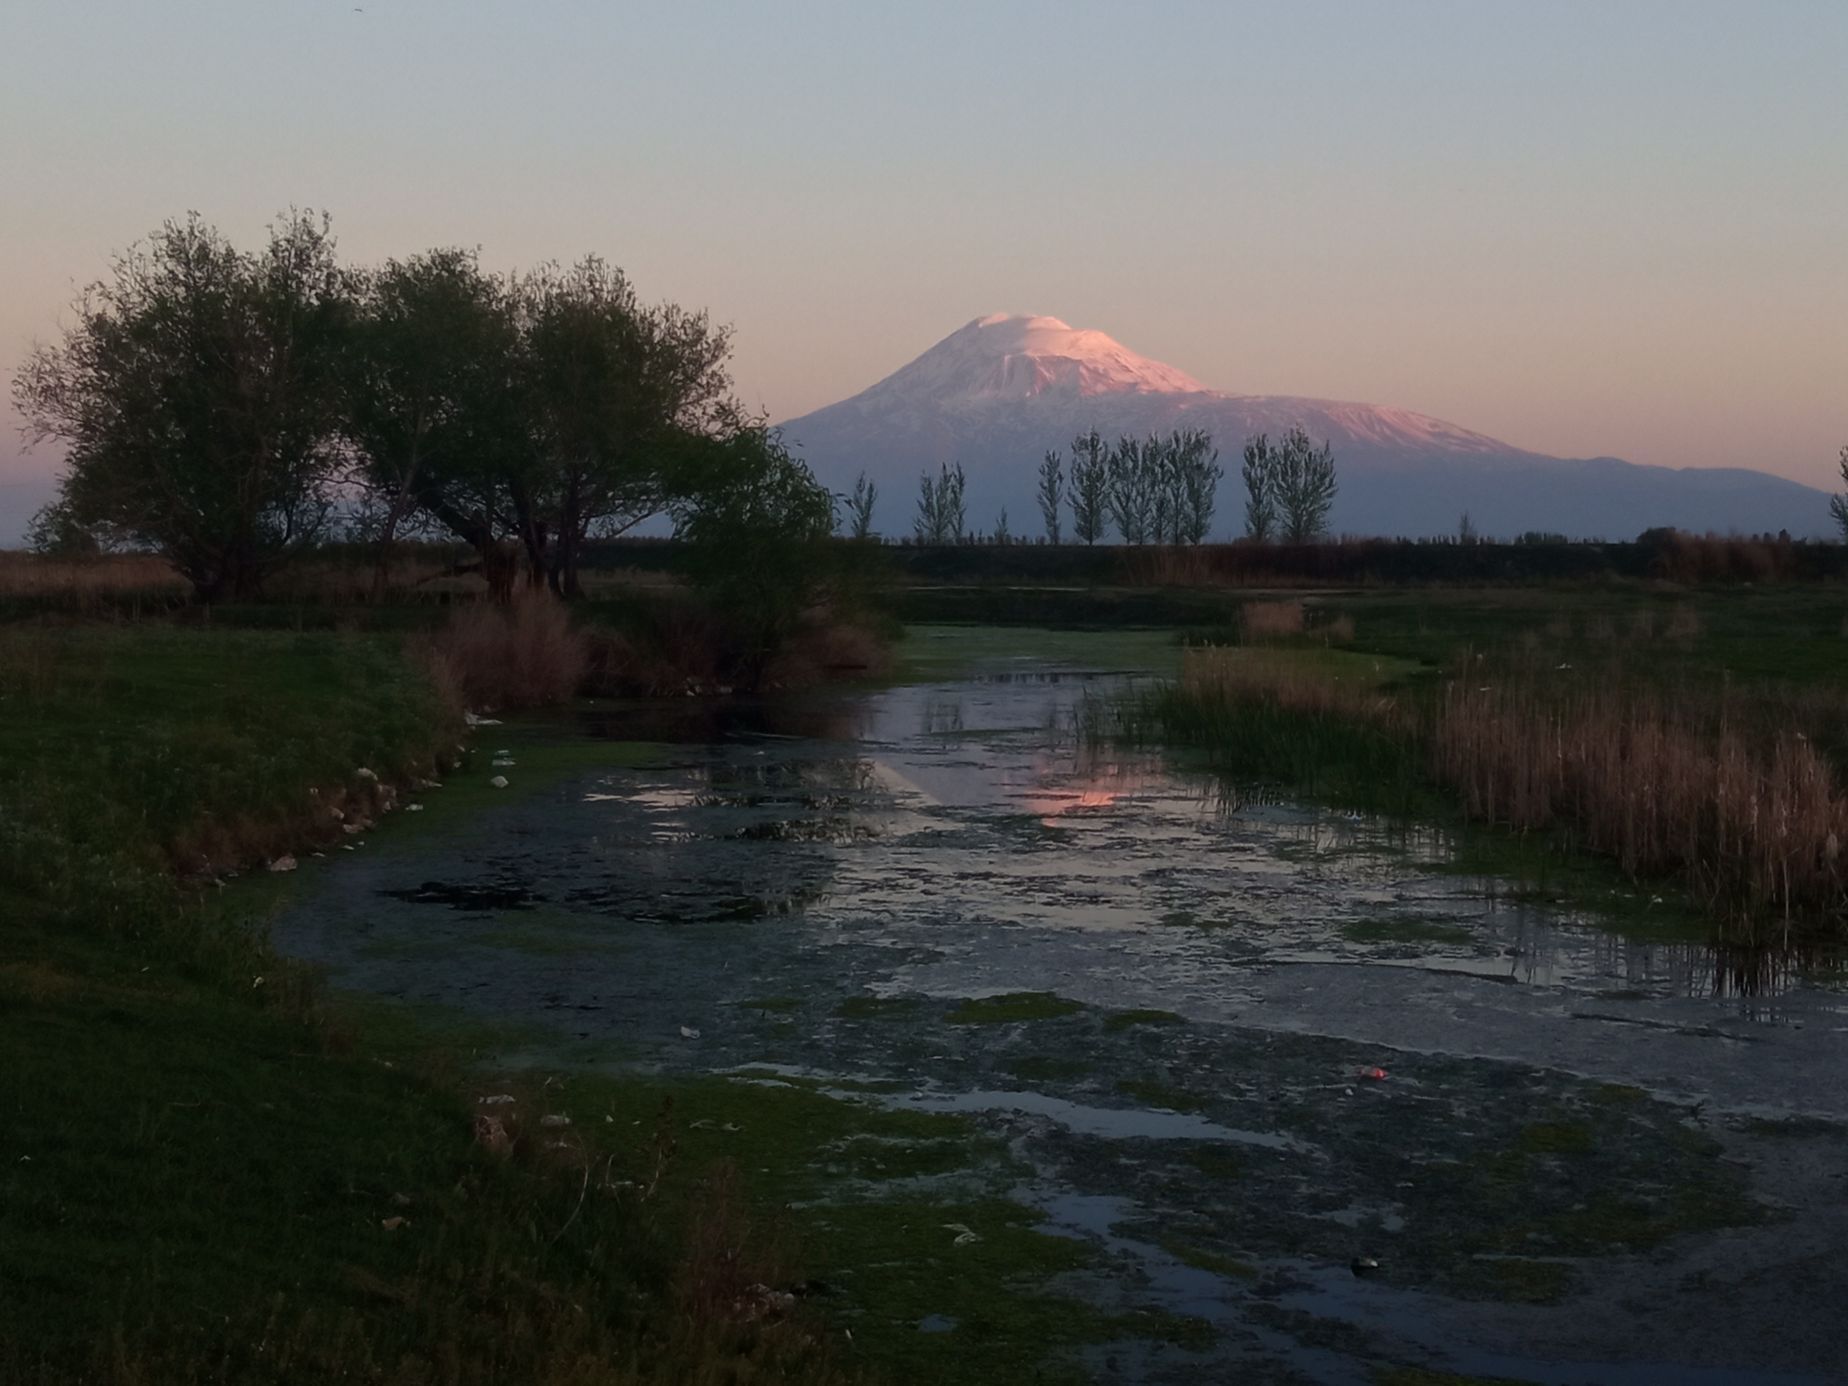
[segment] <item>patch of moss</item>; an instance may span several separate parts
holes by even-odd
[[[1376,919],[1355,921],[1342,926],[1341,932],[1348,940],[1359,943],[1434,943],[1465,946],[1473,941],[1473,935],[1466,928],[1432,919],[1413,917],[1383,917]]]
[[[1255,1281],[1261,1275],[1256,1266],[1244,1261],[1173,1239],[1163,1239],[1159,1244],[1163,1250],[1186,1265],[1224,1278]]]
[[[1221,1143],[1199,1145],[1189,1150],[1185,1157],[1188,1163],[1201,1173],[1215,1180],[1228,1180],[1242,1177],[1245,1172],[1245,1157],[1237,1151]]]
[[[1207,1105],[1206,1100],[1199,1095],[1155,1081],[1126,1079],[1118,1081],[1115,1086],[1117,1091],[1133,1099],[1143,1106],[1179,1112],[1193,1112],[1201,1110]]]
[[[1052,1277],[1085,1267],[1094,1257],[1087,1243],[1040,1232],[1041,1214],[1005,1200],[939,1201],[911,1198],[833,1204],[806,1209],[800,1224],[811,1272],[842,1291],[824,1306],[852,1331],[854,1342],[891,1380],[980,1385],[1006,1379],[1077,1383],[1089,1379],[1075,1364],[1060,1360],[1063,1353],[1091,1343],[1167,1331],[1168,1325],[1141,1325],[1040,1288]],[[915,1325],[929,1314],[954,1319],[956,1327],[945,1333],[921,1334]]]
[[[1529,1124],[1522,1129],[1517,1138],[1517,1148],[1531,1154],[1562,1155],[1583,1155],[1591,1153],[1595,1144],[1591,1128],[1587,1124],[1576,1122],[1555,1121]]]
[[[969,1168],[987,1157],[998,1157],[1002,1151],[998,1142],[973,1138],[903,1140],[875,1135],[857,1135],[839,1144],[836,1149],[849,1174],[863,1180],[893,1180],[926,1178],[950,1175]]]
[[[1017,992],[966,1000],[950,1012],[946,1019],[951,1024],[995,1024],[1053,1019],[1073,1014],[1083,1009],[1081,1003],[1047,992]]]
[[[835,1015],[843,1019],[904,1019],[916,1013],[920,1005],[918,998],[859,995],[845,999],[836,1006]]]
[[[1556,1304],[1568,1294],[1578,1277],[1574,1267],[1566,1261],[1534,1259],[1510,1256],[1471,1262],[1470,1275],[1489,1286],[1495,1298],[1511,1303],[1538,1304]]]
[[[1184,1024],[1183,1018],[1173,1012],[1157,1009],[1132,1009],[1112,1013],[1104,1019],[1102,1027],[1105,1032],[1114,1033],[1138,1026],[1167,1026]]]

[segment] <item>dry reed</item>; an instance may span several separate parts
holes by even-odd
[[[588,652],[584,638],[572,625],[565,605],[544,592],[528,592],[507,607],[480,602],[457,611],[428,647],[443,688],[458,690],[469,708],[500,710],[549,705],[575,697],[587,672]]]
[[[1305,630],[1305,606],[1299,598],[1273,601],[1247,602],[1240,607],[1239,624],[1242,641],[1252,644],[1301,636]]]
[[[1794,725],[1841,713],[1840,699],[1817,696],[1755,706],[1750,717],[1720,701],[1674,700],[1611,669],[1559,680],[1542,660],[1488,667],[1466,659],[1470,671],[1428,704],[1391,696],[1363,677],[1337,678],[1305,651],[1204,649],[1187,655],[1178,690],[1182,704],[1213,726],[1216,709],[1254,704],[1381,729],[1415,747],[1433,778],[1456,794],[1467,817],[1520,831],[1561,832],[1588,850],[1610,857],[1633,878],[1675,879],[1724,922],[1746,930],[1768,922],[1840,916],[1848,906],[1848,799],[1826,759]]]
[[[51,602],[62,607],[82,609],[137,595],[166,598],[182,597],[191,591],[190,586],[164,558],[150,554],[125,554],[70,558],[0,550],[0,597],[22,597]]]
[[[1197,703],[1261,701],[1299,712],[1339,715],[1384,725],[1396,724],[1401,716],[1396,702],[1380,690],[1374,678],[1346,678],[1305,662],[1296,652],[1208,647],[1189,650],[1184,654],[1180,685],[1183,696]]]
[[[1848,835],[1848,805],[1825,760],[1797,731],[1780,731],[1766,742],[1727,722],[1703,729],[1697,716],[1655,695],[1614,686],[1544,694],[1531,683],[1517,679],[1482,685],[1453,683],[1440,698],[1430,738],[1433,769],[1459,794],[1469,815],[1521,830],[1566,827],[1589,849],[1611,856],[1632,876],[1680,876],[1707,905],[1737,920],[1837,912],[1845,899],[1841,844]]]

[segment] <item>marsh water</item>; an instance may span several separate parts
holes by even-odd
[[[1551,1383],[1830,1381],[1848,1360],[1839,1307],[1848,1300],[1848,992],[1833,964],[1791,953],[1722,954],[1631,900],[1614,916],[1461,871],[1444,833],[1320,809],[1169,763],[1161,754],[1088,745],[1079,712],[1146,674],[1019,655],[945,681],[762,702],[611,704],[585,712],[568,736],[653,743],[638,766],[587,770],[521,793],[518,738],[479,733],[513,787],[481,813],[431,832],[385,833],[330,865],[275,925],[278,946],[326,966],[336,985],[524,1026],[523,1061],[800,1083],[858,1102],[968,1115],[1008,1146],[1004,1193],[1095,1253],[1050,1288],[1114,1314],[1146,1310],[1193,1332],[1107,1335],[1071,1358],[1099,1381],[1373,1380],[1381,1364]],[[966,1324],[924,1313],[914,1330],[953,1338]]]

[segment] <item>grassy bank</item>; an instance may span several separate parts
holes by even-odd
[[[511,1124],[512,1152],[499,1155],[475,1138],[472,1104],[401,1015],[373,1015],[357,1026],[330,1012],[313,982],[267,951],[253,926],[264,892],[216,887],[229,869],[315,846],[360,849],[393,784],[412,785],[455,751],[459,717],[395,641],[370,637],[148,627],[0,630],[0,1083],[0,1379],[11,1381],[682,1381],[831,1379],[823,1340],[797,1316],[769,1311],[747,1288],[780,1275],[772,1238],[756,1239],[719,1173],[636,1146],[605,1156],[608,1178],[651,1176],[675,1190],[656,1198],[587,1197],[583,1143]]]

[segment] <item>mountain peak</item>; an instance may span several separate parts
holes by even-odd
[[[1243,502],[1235,457],[1247,438],[1300,428],[1335,451],[1341,481],[1332,521],[1337,532],[1416,536],[1453,535],[1465,510],[1483,533],[1509,535],[1537,529],[1587,537],[1621,537],[1666,524],[1690,530],[1822,532],[1828,511],[1826,494],[1777,477],[1742,471],[1677,471],[1633,466],[1615,459],[1569,460],[1546,457],[1435,418],[1400,408],[1298,396],[1229,394],[1207,389],[1182,371],[1137,354],[1102,332],[1075,328],[1054,317],[997,313],[971,319],[914,360],[864,391],[783,425],[823,483],[844,491],[859,476],[875,482],[884,496],[907,497],[923,475],[953,461],[967,466],[971,521],[984,528],[1005,507],[1016,519],[1036,513],[1039,460],[1095,428],[1111,439],[1195,428],[1211,435],[1229,468],[1218,495],[1221,534],[1237,530]],[[898,514],[883,517],[887,534],[906,529],[903,499]]]
[[[1131,351],[1101,331],[1072,328],[1057,317],[995,313],[974,319],[864,394],[873,402],[938,407],[1035,398],[1040,396],[1087,397],[1117,394],[1200,394],[1206,387],[1180,370]]]

